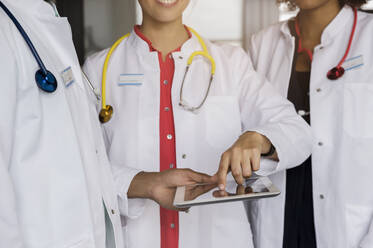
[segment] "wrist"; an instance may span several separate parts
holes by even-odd
[[[276,153],[276,149],[271,142],[270,149],[267,153],[262,153],[261,156],[264,157],[271,157]]]
[[[269,152],[270,152],[272,145],[268,138],[261,134],[257,132],[253,131],[249,131],[243,134],[244,135],[245,135],[248,141],[246,142],[255,142],[260,150],[261,154],[265,154]]]
[[[157,184],[156,182],[158,179],[158,173],[146,172],[139,172],[133,179],[129,188],[128,193],[127,191],[128,198],[136,198],[153,199],[155,189]]]
[[[261,154],[263,155],[271,153],[273,146],[269,139],[265,136],[259,133],[255,133],[258,135],[258,139],[261,145]]]
[[[147,191],[147,198],[155,201],[157,193],[158,188],[159,190],[159,185],[160,185],[162,181],[161,176],[162,173],[160,172],[156,172],[152,173],[148,173]]]

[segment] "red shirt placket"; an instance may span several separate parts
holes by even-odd
[[[160,96],[160,171],[177,168],[176,161],[176,153],[175,132],[171,92],[174,73],[175,68],[173,59],[171,55],[167,55],[165,61],[162,60],[162,54],[158,52],[161,75]],[[178,248],[179,226],[179,217],[178,212],[162,208],[160,209],[161,223],[161,248]]]
[[[160,171],[163,171],[177,168],[176,161],[176,151],[175,132],[173,111],[172,102],[172,86],[175,69],[174,60],[171,53],[167,55],[165,61],[163,61],[161,52],[154,49],[151,43],[141,32],[138,26],[135,26],[135,31],[138,36],[148,43],[151,51],[157,51],[158,55],[160,71],[160,113],[159,117],[160,151]],[[160,220],[161,242],[161,248],[178,248],[179,234],[179,215],[177,211],[168,210],[161,207],[160,210]]]

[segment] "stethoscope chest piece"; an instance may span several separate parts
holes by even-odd
[[[47,71],[47,73],[43,72],[43,70],[41,69],[37,71],[35,75],[35,79],[38,87],[43,91],[49,93],[53,93],[57,88],[57,81],[55,77],[51,72]]]
[[[99,119],[102,124],[106,123],[111,120],[111,119],[113,115],[113,107],[109,105],[106,105],[106,107],[101,109],[100,113],[99,114]]]
[[[331,80],[336,80],[340,78],[344,75],[345,71],[346,70],[342,67],[334,67],[334,68],[330,70],[327,74],[327,78]]]

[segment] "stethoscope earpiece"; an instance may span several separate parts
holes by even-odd
[[[47,73],[43,72],[42,68],[41,70],[40,68],[36,73],[35,75],[35,79],[38,87],[43,91],[49,93],[53,93],[57,88],[57,81],[55,77],[51,72],[47,71]]]
[[[342,67],[334,67],[334,68],[330,70],[327,74],[327,78],[331,80],[336,80],[340,78],[344,75],[345,71],[346,70]]]
[[[100,113],[99,114],[99,119],[102,124],[106,123],[111,120],[111,119],[113,115],[113,107],[109,105],[106,105],[106,107],[101,109]]]

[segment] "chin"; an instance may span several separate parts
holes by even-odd
[[[139,2],[143,10],[147,15],[152,17],[152,19],[158,22],[164,22],[162,23],[171,22],[180,18],[181,18],[184,11],[188,5],[190,0],[139,0]]]
[[[296,0],[296,5],[302,10],[309,10],[316,9],[333,0]]]
[[[156,8],[157,9],[153,9],[151,13],[147,13],[152,17],[153,20],[163,23],[172,22],[178,19],[182,18],[182,13],[184,13],[180,10],[174,9],[175,10],[170,9]]]
[[[163,14],[159,16],[158,15],[154,15],[152,16],[153,20],[154,20],[159,23],[170,23],[175,21],[179,19],[180,18],[178,14],[177,16],[171,15],[167,15]]]

